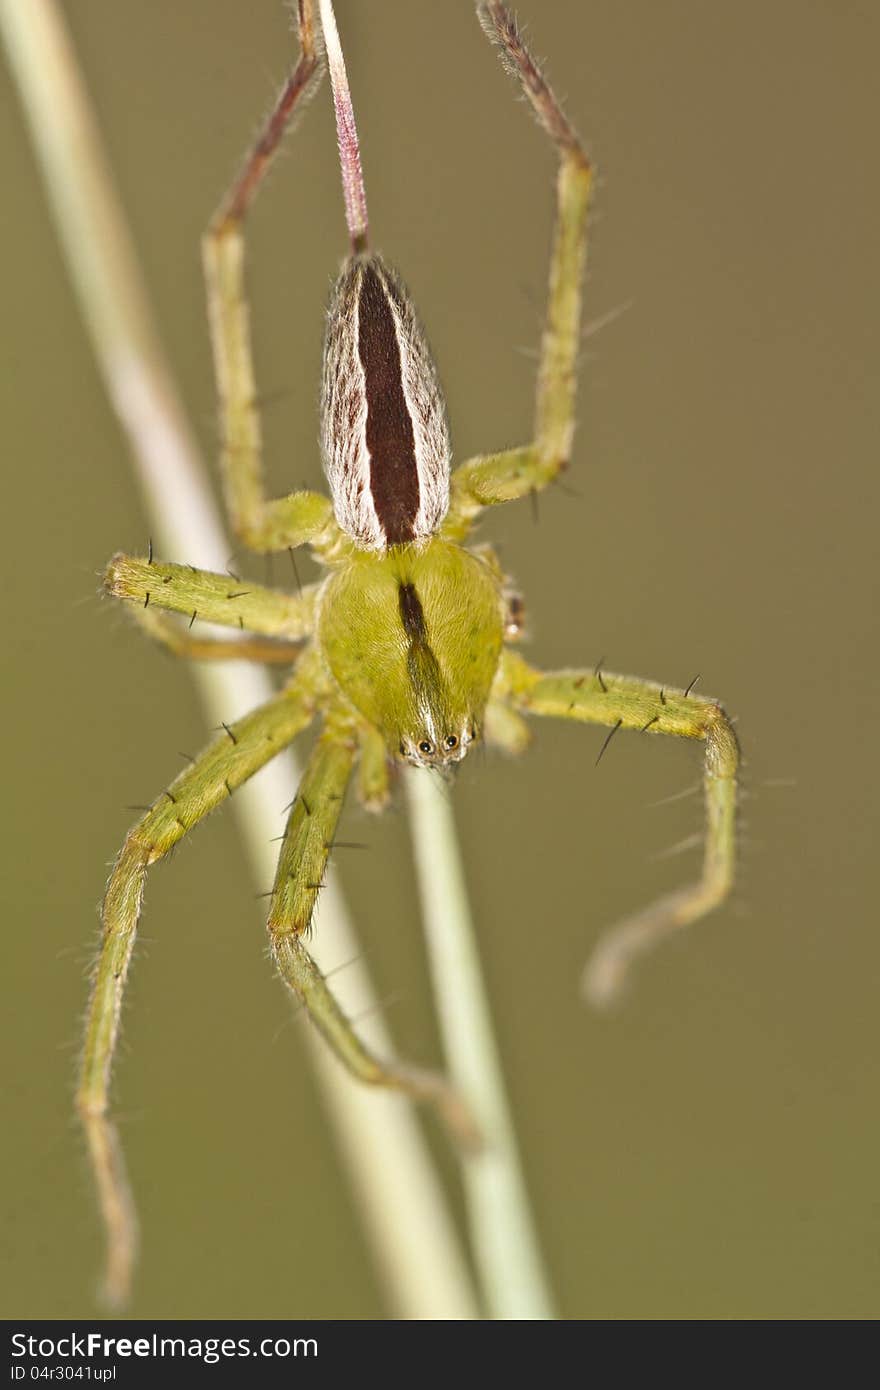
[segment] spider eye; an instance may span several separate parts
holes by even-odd
[[[458,743],[457,735],[451,734],[445,738],[445,744],[448,749],[454,749]]]
[[[429,757],[434,751],[433,745],[429,740],[425,739],[419,743],[419,749],[422,754]]]

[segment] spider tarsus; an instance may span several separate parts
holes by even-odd
[[[477,9],[478,19],[489,40],[501,47],[503,64],[512,77],[519,80],[539,122],[554,141],[569,154],[575,157],[586,168],[590,168],[590,162],[575,132],[548,83],[541,65],[527,47],[515,16],[507,6],[498,0],[482,0]]]

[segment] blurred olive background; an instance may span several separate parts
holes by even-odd
[[[876,874],[868,766],[877,749],[876,498],[877,371],[876,6],[521,1],[520,13],[598,164],[577,444],[565,489],[493,514],[484,527],[525,592],[534,661],[607,667],[684,685],[695,675],[738,716],[745,762],[740,881],[730,906],[649,961],[617,1014],[597,1019],[579,1001],[578,975],[599,928],[698,869],[695,854],[655,858],[701,826],[698,799],[653,804],[699,779],[698,748],[621,734],[595,768],[602,731],[542,724],[526,758],[472,757],[455,794],[485,966],[542,1239],[564,1317],[868,1317],[879,1311]],[[61,263],[14,93],[0,72],[3,290],[0,385],[4,443],[3,910],[5,952],[2,1305],[5,1316],[90,1316],[100,1234],[70,1101],[103,878],[131,818],[124,805],[150,800],[206,735],[186,670],[141,638],[97,591],[100,567],[116,548],[145,551],[148,530],[121,434],[104,398]],[[134,1316],[388,1316],[289,1006],[265,959],[260,906],[230,818],[220,815],[151,878],[115,1087],[144,1234]],[[527,440],[551,226],[554,157],[485,43],[467,0],[338,0],[359,123],[375,241],[403,270],[430,331],[448,394],[456,457]],[[289,16],[280,2],[71,0],[65,5],[182,390],[207,452],[215,448],[214,404],[198,257],[199,236],[290,59]],[[320,485],[315,421],[323,305],[345,242],[328,89],[322,88],[257,206],[250,246],[252,301],[273,486]],[[338,865],[402,1052],[437,1058],[404,815],[372,820],[351,803],[344,828],[371,849]]]

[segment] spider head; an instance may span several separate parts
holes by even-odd
[[[484,561],[465,550],[434,538],[425,544],[357,554],[329,579],[321,600],[318,635],[325,659],[345,697],[384,735],[390,755],[422,768],[449,769],[460,763],[476,739],[497,668],[503,639],[503,606],[498,577]]]

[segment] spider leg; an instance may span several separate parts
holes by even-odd
[[[484,714],[483,735],[487,746],[497,748],[505,753],[513,755],[523,753],[529,745],[532,735],[531,730],[525,720],[506,700],[494,696],[489,700]]]
[[[378,729],[364,721],[358,731],[360,752],[358,761],[357,792],[359,801],[370,811],[380,812],[386,808],[390,798],[390,786],[391,770],[386,741]]]
[[[701,740],[705,744],[704,789],[707,824],[702,874],[697,882],[669,893],[611,928],[601,937],[586,968],[583,989],[594,1004],[609,1003],[619,991],[630,964],[666,936],[706,915],[724,901],[732,887],[735,865],[736,804],[739,749],[733,726],[722,707],[713,700],[650,682],[605,673],[571,670],[543,673],[532,668],[519,657],[508,653],[505,658],[501,684],[513,706],[526,714],[558,716],[606,726]]]
[[[222,468],[227,506],[234,531],[250,548],[262,552],[309,544],[328,559],[345,543],[334,520],[329,497],[305,490],[273,501],[265,496],[262,460],[262,443],[244,281],[244,221],[251,203],[285,131],[295,113],[316,87],[322,72],[322,58],[316,43],[312,0],[298,0],[300,56],[239,175],[206,232],[202,245],[214,363],[218,387],[222,433]]]
[[[148,613],[151,608],[184,615],[193,621],[197,618],[211,623],[248,630],[263,636],[297,640],[312,634],[320,584],[306,586],[298,596],[239,580],[228,574],[217,574],[184,565],[166,564],[117,554],[110,562],[104,576],[104,588],[113,596],[127,601]]]
[[[415,1099],[432,1101],[458,1143],[471,1148],[477,1141],[474,1126],[463,1102],[441,1075],[394,1061],[379,1060],[360,1040],[303,943],[322,884],[357,751],[357,733],[348,717],[331,717],[312,751],[288,823],[279,859],[268,920],[271,949],[282,979],[301,1000],[312,1019],[341,1062],[357,1080],[367,1084],[399,1090]]]
[[[519,83],[538,120],[557,147],[559,158],[556,223],[550,269],[548,309],[541,347],[536,396],[534,441],[528,446],[477,457],[464,463],[453,473],[451,503],[442,533],[451,539],[462,540],[479,512],[485,507],[525,496],[550,484],[568,463],[574,431],[574,407],[581,304],[581,290],[586,254],[587,210],[592,177],[591,165],[577,135],[519,33],[512,13],[498,0],[478,4],[478,16],[489,39],[500,47],[503,62]]]
[[[293,664],[302,650],[302,643],[258,637],[220,639],[195,636],[173,618],[152,608],[134,605],[130,609],[131,617],[142,630],[176,656],[195,661],[246,661],[264,664]]]
[[[167,854],[196,824],[290,742],[312,721],[316,670],[301,668],[295,685],[232,725],[175,779],[128,834],[110,876],[103,904],[103,936],[93,981],[77,1097],[106,1234],[105,1293],[117,1306],[127,1297],[137,1245],[137,1225],[117,1132],[108,1114],[110,1074],[118,1033],[122,998],[136,934],[147,868]]]

